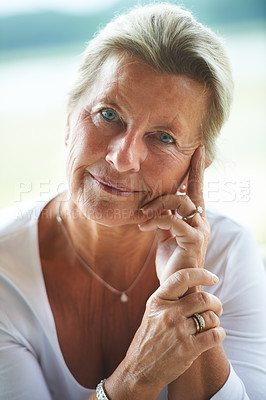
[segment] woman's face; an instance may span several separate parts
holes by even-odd
[[[67,174],[69,188],[72,198],[76,204],[87,217],[103,224],[112,226],[139,222],[141,213],[140,208],[157,197],[169,193],[175,193],[185,178],[189,168],[192,154],[202,141],[201,125],[208,105],[208,93],[202,85],[182,75],[163,74],[156,72],[148,65],[136,58],[128,57],[112,57],[104,64],[93,86],[87,90],[69,116],[68,133]]]

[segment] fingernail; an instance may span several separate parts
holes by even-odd
[[[216,284],[219,280],[219,277],[217,275],[213,274],[212,273],[213,277],[213,280]]]
[[[150,229],[146,226],[145,222],[144,224],[138,224],[139,229],[142,231],[147,231]]]

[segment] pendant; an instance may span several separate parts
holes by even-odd
[[[128,297],[126,293],[122,293],[121,297],[120,298],[121,302],[127,302],[128,301]]]
[[[57,215],[56,218],[59,223],[62,223],[62,219],[60,215]]]

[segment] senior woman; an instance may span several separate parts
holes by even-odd
[[[3,212],[1,218],[0,287],[0,399],[43,400],[69,400],[102,399],[118,400],[187,399],[263,399],[266,393],[265,348],[265,282],[254,239],[245,228],[216,211],[205,209],[202,193],[204,170],[213,160],[215,140],[228,114],[231,100],[232,84],[229,65],[221,44],[214,34],[193,19],[191,14],[174,5],[162,4],[137,8],[111,22],[88,44],[76,83],[70,95],[66,138],[68,190],[45,201],[28,204],[24,210],[13,207]]]

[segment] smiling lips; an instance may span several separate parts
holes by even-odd
[[[90,175],[94,181],[99,187],[105,191],[114,195],[121,196],[129,196],[133,194],[143,192],[143,191],[130,188],[119,183],[110,181],[105,179],[101,177],[95,176],[91,174]]]

